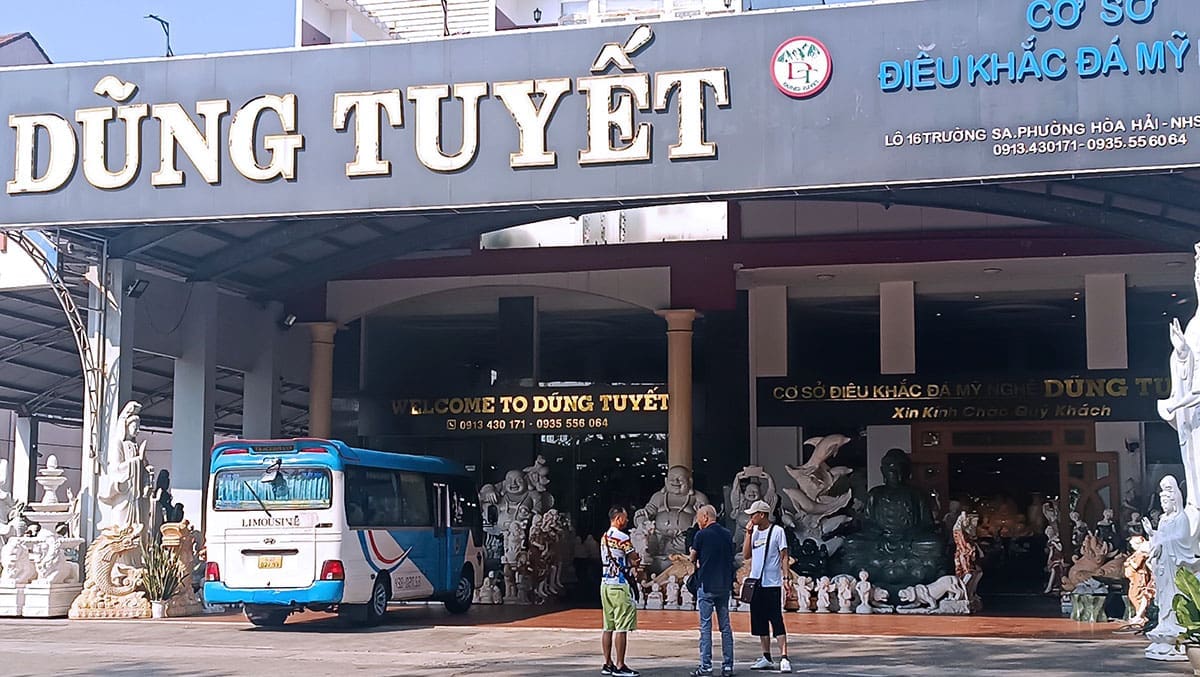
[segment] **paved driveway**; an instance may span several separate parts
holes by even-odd
[[[598,676],[598,638],[596,632],[564,629],[414,625],[393,615],[392,624],[369,630],[348,629],[332,621],[297,623],[278,630],[255,629],[244,623],[183,621],[0,621],[0,674],[12,677],[28,675],[153,675],[167,677],[201,675],[267,675],[285,677],[317,675],[489,675]],[[793,637],[792,654],[795,673],[826,676],[919,677],[927,675],[975,677],[1058,677],[1092,675],[1189,675],[1187,665],[1153,663],[1140,657],[1143,641],[1118,638],[1101,640],[865,637],[812,635]],[[655,630],[634,634],[630,664],[648,677],[686,674],[695,664],[695,634],[689,631]],[[737,638],[738,674],[750,675],[746,661],[756,655],[756,644],[743,634]]]

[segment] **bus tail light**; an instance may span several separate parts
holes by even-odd
[[[205,572],[205,580],[209,582],[219,582],[221,579],[220,569],[218,563],[210,561],[206,563]]]
[[[319,580],[326,581],[342,581],[345,577],[345,573],[343,563],[339,560],[327,560],[323,563]]]

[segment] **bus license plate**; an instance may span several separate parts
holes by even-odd
[[[282,568],[283,559],[282,556],[259,556],[257,564],[259,569],[278,569]]]

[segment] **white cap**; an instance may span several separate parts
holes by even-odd
[[[752,515],[758,513],[771,513],[771,506],[765,501],[761,500],[757,500],[749,508],[743,512],[748,515]]]

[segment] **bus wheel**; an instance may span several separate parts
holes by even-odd
[[[366,623],[372,626],[377,625],[382,621],[388,610],[388,603],[390,599],[390,592],[387,578],[381,575],[377,577],[372,589],[370,600],[368,602],[366,612]]]
[[[469,567],[464,567],[452,598],[445,601],[445,606],[450,613],[459,614],[467,612],[472,604],[474,593],[474,575],[473,570]]]
[[[290,609],[285,609],[247,605],[244,610],[245,615],[252,624],[259,627],[280,627],[284,625],[287,617],[290,613]]]

